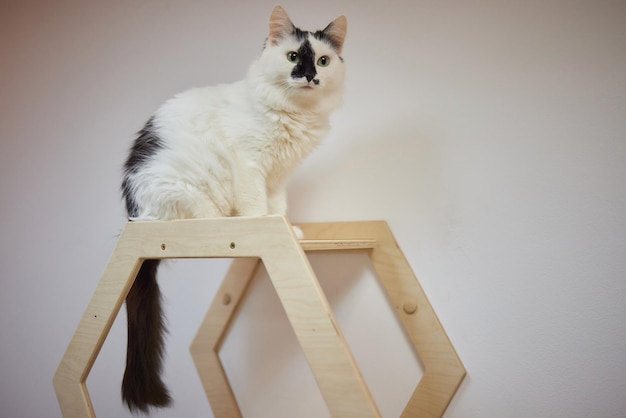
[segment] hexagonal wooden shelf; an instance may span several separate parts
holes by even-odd
[[[215,417],[241,417],[241,413],[218,356],[218,352],[236,311],[259,263],[263,262],[305,355],[331,415],[335,417],[381,417],[379,412],[360,373],[304,251],[366,251],[382,285],[425,369],[424,373],[403,412],[402,417],[441,417],[465,375],[464,368],[419,284],[385,222],[378,221],[300,224],[306,239],[298,241],[287,219],[280,216],[142,222],[129,222],[122,232],[108,264],[70,342],[53,379],[58,400],[64,417],[95,417],[86,384],[86,379],[143,261],[147,259],[182,258],[235,258],[194,339],[190,349]]]

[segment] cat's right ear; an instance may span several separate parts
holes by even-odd
[[[272,11],[269,22],[269,35],[268,40],[272,45],[277,45],[279,40],[293,33],[295,27],[285,11],[280,5],[276,5]]]
[[[328,38],[335,49],[337,50],[338,54],[341,54],[347,30],[347,21],[346,17],[342,15],[337,18],[332,22],[322,31]]]

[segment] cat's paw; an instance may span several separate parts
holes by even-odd
[[[295,235],[299,240],[302,240],[304,238],[304,234],[302,230],[297,226],[292,225],[292,228]]]

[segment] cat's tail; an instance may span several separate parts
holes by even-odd
[[[131,412],[138,412],[148,413],[151,407],[161,407],[168,406],[171,402],[171,398],[161,378],[164,343],[164,337],[166,330],[161,305],[161,296],[156,276],[160,260],[145,260],[126,299],[128,323],[127,357],[125,371],[122,384],[122,397]]]

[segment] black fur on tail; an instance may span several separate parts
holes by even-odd
[[[148,413],[151,407],[161,407],[168,406],[171,402],[171,398],[161,378],[164,344],[164,337],[166,330],[161,307],[161,296],[156,277],[159,260],[145,260],[142,265],[135,281],[126,299],[128,323],[128,334],[126,368],[122,384],[122,397],[131,412],[139,412]]]

